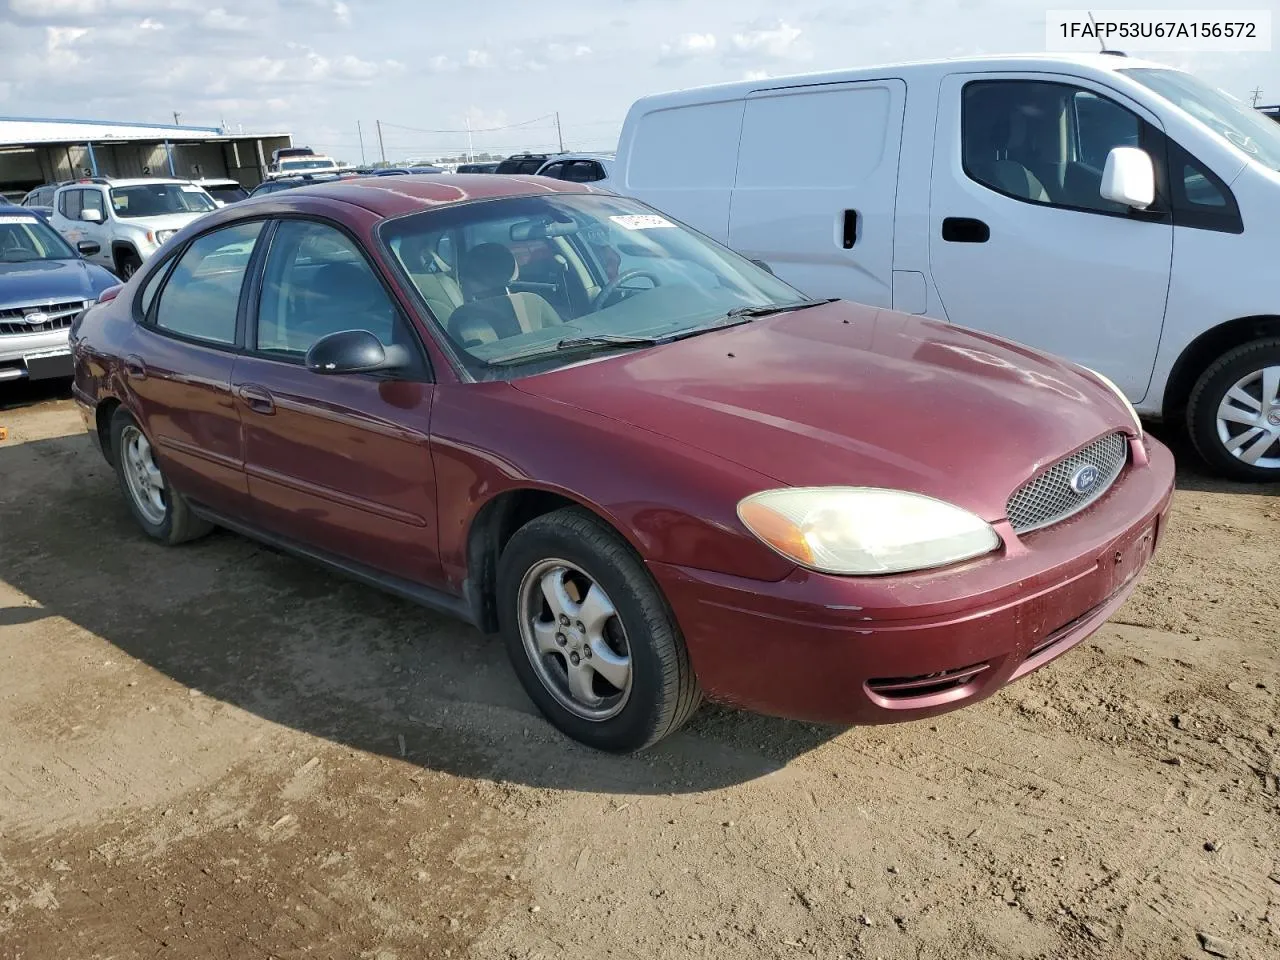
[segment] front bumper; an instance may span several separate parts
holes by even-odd
[[[0,382],[28,379],[40,379],[56,377],[71,377],[73,372],[67,328],[28,334],[21,333],[0,335]]]
[[[1132,463],[1107,494],[1080,514],[1019,539],[1006,524],[996,526],[1007,546],[992,555],[942,570],[875,578],[845,578],[798,570],[775,584],[657,563],[650,565],[682,628],[700,685],[708,698],[759,712],[808,721],[853,724],[896,722],[939,714],[985,698],[1007,683],[1041,667],[1093,633],[1128,598],[1162,535],[1173,491],[1174,459],[1158,440],[1132,441]]]

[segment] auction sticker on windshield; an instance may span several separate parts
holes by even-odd
[[[0,224],[31,224],[37,222],[37,218],[33,215],[0,215]]]
[[[640,230],[662,228],[669,228],[675,226],[672,222],[661,216],[655,215],[622,215],[609,217],[611,221],[628,230]]]

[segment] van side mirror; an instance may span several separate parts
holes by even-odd
[[[367,330],[356,329],[332,333],[317,340],[306,353],[305,368],[314,373],[327,375],[391,371],[405,368],[411,365],[411,356],[405,347],[396,345],[386,346],[375,336]]]
[[[100,244],[92,241],[79,241],[77,244],[77,249],[80,254],[85,257],[96,255],[102,250]]]
[[[1146,210],[1155,200],[1154,167],[1150,157],[1144,150],[1133,147],[1119,146],[1112,149],[1107,156],[1101,183],[1100,194],[1103,199],[1139,210]]]
[[[90,208],[81,209],[78,219],[85,222],[89,222],[101,224],[104,220],[103,212],[101,210]]]

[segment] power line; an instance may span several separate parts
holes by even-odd
[[[420,128],[384,122],[386,127],[425,133],[457,134],[494,132],[528,126],[544,121],[554,119],[554,113],[525,121],[486,128],[440,129],[434,129]]]

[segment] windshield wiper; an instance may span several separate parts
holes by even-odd
[[[827,298],[818,300],[803,301],[791,304],[769,304],[765,305],[734,308],[726,313],[726,317],[735,318],[739,317],[750,318],[769,316],[777,313],[786,312],[810,308],[835,302],[840,298]]]
[[[652,337],[606,334],[597,334],[560,339],[554,346],[555,350],[570,350],[590,346],[609,346],[613,345],[628,346],[650,346],[664,343],[662,339]]]
[[[508,365],[536,358],[553,355],[559,352],[579,350],[594,347],[638,347],[658,345],[667,342],[670,338],[664,339],[649,337],[603,334],[562,338],[553,344],[543,345],[533,349],[488,362],[492,365]]]

